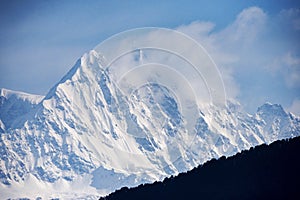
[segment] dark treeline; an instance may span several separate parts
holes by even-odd
[[[121,200],[170,199],[239,199],[300,199],[300,137],[285,141],[279,141],[275,142],[270,145],[262,145],[243,152],[229,158],[222,157],[218,160],[214,159],[199,167],[187,173],[180,174],[179,176],[166,179],[162,182],[157,182],[153,184],[148,184],[131,189],[123,188],[103,199],[112,200]]]

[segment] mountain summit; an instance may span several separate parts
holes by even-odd
[[[279,105],[266,104],[260,107],[255,115],[246,114],[237,102],[228,101],[226,107],[220,107],[212,105],[197,110],[198,118],[191,135],[186,129],[186,120],[181,113],[180,107],[175,96],[167,87],[151,83],[144,85],[129,96],[124,95],[111,78],[111,73],[104,68],[101,55],[93,50],[80,58],[75,65],[49,92],[45,97],[36,96],[19,93],[1,91],[0,104],[0,132],[1,136],[0,141],[1,162],[0,175],[0,187],[1,195],[5,198],[17,198],[22,197],[35,198],[39,197],[50,198],[97,198],[108,194],[124,186],[132,187],[144,183],[150,183],[172,175],[187,171],[214,158],[233,155],[242,150],[264,143],[270,143],[274,141],[298,136],[300,132],[300,118],[286,111]]]

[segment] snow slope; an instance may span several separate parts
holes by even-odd
[[[0,153],[1,157],[0,180],[0,193],[5,198],[17,198],[21,197],[34,198],[40,197],[47,198],[96,198],[110,193],[123,186],[134,186],[144,183],[162,179],[168,176],[189,170],[213,158],[233,155],[242,150],[264,143],[270,143],[277,140],[298,136],[300,132],[300,118],[287,112],[279,105],[266,103],[260,107],[255,115],[250,115],[244,112],[238,102],[228,101],[226,107],[220,107],[210,104],[198,110],[198,119],[192,134],[188,133],[185,127],[186,119],[181,115],[180,108],[173,94],[166,87],[149,83],[133,93],[130,97],[124,95],[110,78],[110,73],[102,68],[100,55],[92,50],[80,58],[72,69],[49,92],[45,98],[17,93],[1,89],[1,126]]]

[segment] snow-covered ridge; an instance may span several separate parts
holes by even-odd
[[[273,105],[268,103],[259,108],[255,115],[250,115],[242,110],[238,102],[228,100],[227,107],[221,108],[213,105],[199,109],[199,117],[195,126],[195,135],[188,135],[184,126],[185,119],[181,114],[175,98],[169,90],[162,86],[153,84],[145,85],[134,93],[132,97],[125,96],[111,80],[109,71],[105,71],[100,56],[94,50],[83,56],[61,81],[56,84],[41,102],[36,101],[35,107],[32,102],[21,119],[13,123],[9,120],[17,120],[13,118],[6,118],[2,114],[0,119],[7,128],[2,131],[0,141],[0,192],[4,198],[12,198],[25,197],[36,198],[40,196],[46,198],[64,198],[95,197],[107,194],[123,186],[135,186],[139,184],[161,180],[165,177],[189,170],[213,158],[233,155],[242,150],[264,143],[270,143],[277,140],[298,136],[300,132],[300,119],[284,110],[280,105]],[[4,99],[10,99],[9,91],[3,94]],[[30,184],[31,188],[39,188],[30,191],[26,184]],[[0,106],[0,113],[8,112]],[[9,107],[12,114],[15,108]]]
[[[12,124],[22,117],[27,114],[41,102],[44,97],[45,96],[30,94],[18,91],[14,91],[2,88],[0,88],[0,132],[4,132],[6,128],[7,129],[11,128]]]
[[[27,101],[31,103],[32,104],[37,104],[45,97],[41,95],[39,95],[31,94],[19,91],[15,91],[3,88],[0,88],[0,97],[3,97],[7,99],[14,97],[17,99],[24,101]]]

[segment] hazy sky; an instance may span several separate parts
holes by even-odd
[[[162,1],[158,0],[146,1],[70,1],[29,1],[1,0],[0,8],[0,87],[45,95],[48,91],[73,65],[80,56],[94,47],[109,36],[128,29],[147,26],[163,27],[176,29],[190,35],[205,47],[217,64],[223,75],[228,96],[240,100],[248,111],[255,112],[255,108],[265,102],[279,103],[295,113],[300,114],[300,5],[300,1],[279,0],[275,1],[255,0],[242,1],[238,0],[220,1],[213,0],[201,1]]]

